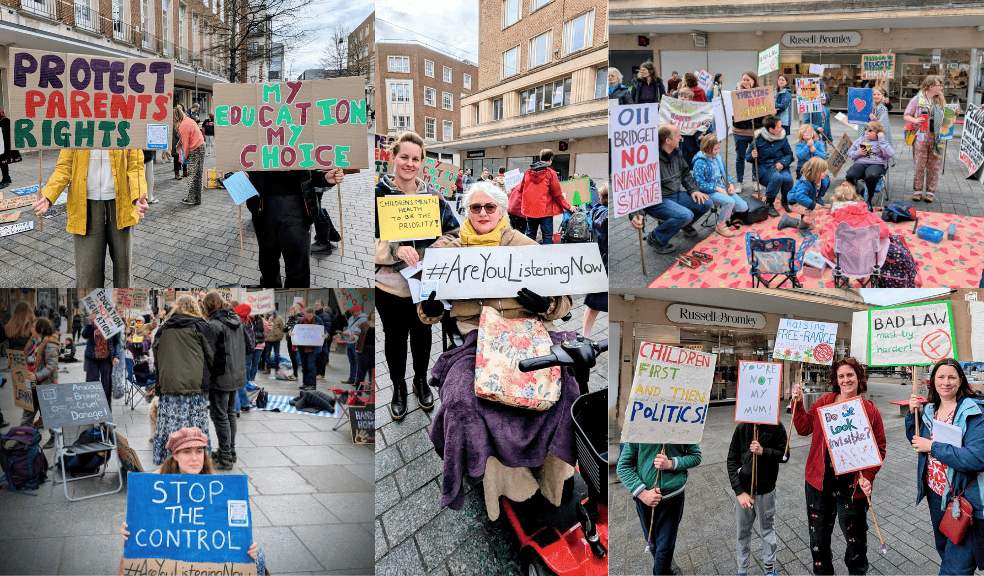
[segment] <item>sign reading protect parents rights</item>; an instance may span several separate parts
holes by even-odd
[[[691,444],[700,442],[705,424],[709,393],[713,380],[716,355],[650,342],[643,342],[639,348],[634,377],[623,424],[621,442]]]
[[[873,366],[900,366],[931,365],[943,358],[957,358],[952,311],[949,302],[907,305],[869,309],[868,365]]]
[[[171,143],[174,68],[171,60],[119,58],[11,48],[9,58],[11,68],[9,86],[12,147],[16,149],[167,149]]]
[[[367,110],[364,79],[355,77],[324,80],[253,84],[215,84],[216,168],[223,172],[246,170],[361,169],[370,167],[367,146]]]
[[[614,197],[614,217],[624,216],[646,207],[658,204],[662,201],[660,176],[658,130],[658,104],[620,105],[610,102],[609,125],[609,137],[611,146],[612,190]]]

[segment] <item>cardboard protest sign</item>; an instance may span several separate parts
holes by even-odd
[[[0,211],[4,211],[29,206],[39,198],[33,195],[25,195],[23,196],[14,196],[1,200],[0,201]]]
[[[782,386],[782,363],[772,362],[739,361],[735,415],[735,421],[762,424],[779,424],[780,398]]]
[[[113,291],[113,302],[118,306],[126,307],[128,308],[132,306],[133,288],[115,288]]]
[[[235,172],[231,177],[224,179],[223,183],[225,188],[236,205],[240,205],[251,197],[258,196],[258,192],[252,184],[245,172]]]
[[[957,116],[960,111],[960,107],[959,102],[955,104],[947,104],[944,113],[943,127],[941,129],[940,140],[949,140],[953,138]]]
[[[249,304],[252,309],[251,314],[263,314],[275,311],[274,296],[274,289],[268,289],[244,293],[239,301]]]
[[[432,194],[415,194],[411,195],[398,195],[376,198],[376,211],[380,232],[380,240],[389,241],[398,241],[415,239],[434,238],[441,236],[440,211],[439,198]]]
[[[560,182],[561,190],[565,197],[573,206],[577,206],[589,203],[591,201],[590,186],[590,178],[584,177],[576,180],[569,180]]]
[[[371,305],[374,299],[374,290],[370,289],[342,288],[335,288],[333,290],[340,309],[343,313],[349,310],[356,305],[360,306],[363,312],[368,312],[367,307]]]
[[[522,182],[523,174],[520,170],[516,169],[508,171],[503,175],[504,179],[504,184],[507,194],[509,193]]]
[[[366,142],[367,114],[364,79],[360,77],[345,77],[336,79],[272,83],[218,84],[214,85],[216,168],[222,171],[323,169],[344,168],[360,169],[370,167]]]
[[[984,164],[984,107],[968,109],[965,115],[959,154],[960,159],[968,169],[970,177],[975,175]]]
[[[779,42],[773,46],[763,51],[758,53],[758,77],[761,77],[779,69]]]
[[[32,230],[34,229],[34,220],[8,225],[0,227],[0,237],[4,237]]]
[[[444,197],[449,198],[454,196],[457,177],[458,167],[454,165],[437,160],[433,158],[426,158],[421,168],[420,175],[421,179],[426,183],[438,190]]]
[[[374,422],[374,417],[375,403],[369,403],[364,406],[355,406],[349,407],[348,412],[351,432],[352,442],[356,444],[374,444],[375,431]]]
[[[609,135],[611,150],[612,182],[612,192],[614,200],[614,217],[625,216],[646,207],[658,204],[662,201],[659,160],[658,131],[658,104],[618,105],[616,100],[609,100]]]
[[[324,326],[320,324],[296,324],[292,332],[292,344],[302,346],[314,346],[319,347],[323,345],[324,341]]]
[[[858,88],[850,87],[848,90],[848,122],[865,125],[870,121],[870,117],[873,112],[873,90],[870,88]]]
[[[7,362],[11,377],[15,406],[28,410],[34,410],[31,388],[25,377],[29,371],[25,354],[23,350],[7,350]]]
[[[92,291],[82,299],[83,306],[91,313],[97,313],[94,322],[104,337],[109,338],[113,336],[125,327],[124,322],[118,313],[110,297],[105,290],[100,288]]]
[[[818,409],[824,436],[834,470],[837,475],[881,466],[883,462],[860,397],[856,397],[849,400],[826,406]]]
[[[37,185],[28,187],[22,188],[10,191],[15,195],[21,196],[29,194],[37,194],[41,188]]]
[[[715,98],[713,102],[715,133],[719,141],[725,141],[732,128],[733,110],[733,104],[730,96],[731,92],[721,90],[721,98]]]
[[[65,383],[36,386],[40,411],[48,428],[90,425],[114,420],[101,382]]]
[[[769,86],[742,90],[735,90],[731,92],[731,96],[733,104],[733,117],[735,121],[749,120],[775,114],[775,107],[774,88]]]
[[[124,545],[121,575],[136,576],[143,574],[229,574],[256,575],[256,564],[247,553],[253,541],[248,481],[246,475],[207,475],[131,473],[128,479],[126,520],[130,536]]]
[[[117,432],[115,435],[117,442],[117,454],[120,459],[121,465],[126,472],[145,472],[138,456],[129,444],[125,436]]]
[[[626,409],[621,438],[621,442],[691,444],[700,442],[705,422],[710,388],[713,382],[716,355],[650,342],[643,342],[639,348],[631,391]]]
[[[148,307],[149,297],[149,290],[145,288],[135,288],[133,290],[132,303],[133,307],[142,309]]]
[[[837,323],[832,323],[786,318],[781,318],[777,332],[773,354],[774,359],[788,360],[828,365],[832,364],[837,334]]]
[[[395,139],[394,136],[375,134],[374,139],[375,143],[374,148],[374,154],[375,172],[377,176],[390,173],[391,169],[390,165],[392,161],[392,155],[391,150],[392,144]]]
[[[701,69],[695,73],[697,79],[698,87],[702,89],[706,92],[710,91],[713,85],[713,77],[710,73],[705,70]]]
[[[681,100],[664,95],[660,101],[659,112],[659,124],[671,124],[676,125],[682,135],[693,135],[706,129],[714,119],[713,104],[709,102],[701,102]]]
[[[943,358],[958,359],[954,333],[954,327],[950,301],[924,304],[915,304],[869,309],[868,366],[902,366],[931,365]]]
[[[838,142],[836,146],[832,150],[828,150],[828,170],[832,176],[837,176],[839,170],[843,167],[847,160],[847,154],[852,144],[851,138],[845,133]]]
[[[861,79],[892,79],[894,75],[895,54],[866,54],[862,56],[862,62]]]
[[[174,303],[176,299],[176,294],[174,288],[167,288],[164,292],[164,303],[169,304]]]
[[[19,150],[48,149],[168,149],[171,143],[174,67],[171,60],[159,59],[120,58],[102,55],[97,56],[12,48],[8,54],[12,69],[9,85],[12,147]]]
[[[798,78],[796,81],[797,103],[797,111],[802,114],[822,111],[822,106],[821,98],[822,94],[820,78]]]
[[[527,288],[543,296],[553,296],[607,291],[608,278],[597,245],[593,243],[555,245],[475,247],[430,249],[426,251],[422,271],[422,294],[436,288],[438,300],[515,297],[520,288]]]
[[[0,223],[4,223],[15,222],[19,217],[22,211],[18,211],[6,214],[0,214]]]

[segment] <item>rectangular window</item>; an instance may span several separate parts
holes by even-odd
[[[449,121],[443,121],[443,141],[447,142],[453,140],[453,122]]]
[[[549,31],[530,40],[529,59],[529,67],[533,68],[550,62],[551,58],[550,52],[551,48],[551,32]]]
[[[599,68],[596,73],[595,88],[595,92],[594,99],[603,98],[607,96],[607,90],[608,86],[607,79],[607,68]]]
[[[443,81],[447,83],[451,83],[453,78],[452,73],[452,69],[449,67],[444,66],[446,67],[443,67]]]
[[[428,87],[424,87],[424,104],[428,106],[432,106],[436,107],[436,89]]]
[[[410,116],[394,115],[392,118],[392,128],[405,130],[410,128]]]
[[[535,87],[521,92],[520,107],[520,115],[524,115],[552,109],[570,105],[571,84],[572,78],[567,78]]]
[[[442,105],[443,109],[448,110],[453,110],[453,95],[450,93],[442,92]]]
[[[114,38],[125,41],[129,41],[127,35],[129,24],[128,4],[120,0],[114,0],[112,5],[113,23]]]
[[[502,74],[502,78],[504,79],[518,73],[519,71],[518,67],[519,63],[519,47],[517,46],[503,53]]]
[[[471,75],[467,74],[463,74],[463,84],[465,89],[471,89]]]
[[[503,5],[503,29],[517,22],[520,18],[520,13],[521,5],[520,0],[503,0],[502,7]]]
[[[409,64],[409,56],[388,56],[388,72],[406,73],[410,73]]]
[[[565,55],[590,47],[592,38],[593,22],[594,11],[589,12],[565,23],[564,50]]]
[[[495,122],[495,120],[501,120],[503,117],[503,98],[500,97],[492,101],[492,118]]]
[[[430,139],[436,139],[436,120],[433,118],[425,118],[425,138]]]
[[[410,103],[410,83],[391,83],[391,97],[390,101],[394,103]]]
[[[164,56],[171,56],[171,48],[173,44],[172,38],[170,35],[169,19],[170,7],[170,0],[162,0],[162,27],[163,49]]]
[[[531,7],[530,11],[532,12],[550,3],[551,0],[531,0]]]
[[[479,104],[476,103],[474,106],[474,124],[477,125],[481,123],[480,116],[480,108]]]
[[[428,77],[434,78],[435,73],[435,69],[434,62],[424,59],[425,69],[425,75]]]

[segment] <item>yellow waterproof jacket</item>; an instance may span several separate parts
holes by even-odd
[[[87,208],[87,174],[90,155],[89,150],[61,150],[55,170],[40,193],[53,204],[66,186],[70,186],[67,197],[67,208],[68,218],[67,229],[69,233],[82,235],[86,234]],[[138,223],[139,219],[134,202],[147,193],[147,184],[144,169],[144,156],[141,150],[109,150],[111,165],[116,193],[116,222],[120,230]]]

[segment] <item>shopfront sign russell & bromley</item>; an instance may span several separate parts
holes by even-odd
[[[680,323],[721,326],[748,329],[761,329],[765,327],[766,321],[764,315],[757,313],[697,306],[686,304],[671,304],[666,312],[669,321]]]
[[[854,31],[832,31],[828,32],[793,32],[784,34],[781,39],[782,45],[791,48],[814,47],[824,48],[831,47],[843,47],[856,46],[861,43],[861,33]]]

